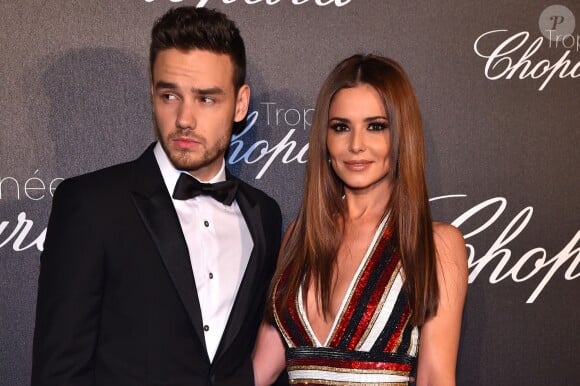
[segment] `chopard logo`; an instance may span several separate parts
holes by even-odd
[[[567,281],[580,278],[580,231],[576,231],[566,246],[554,256],[550,258],[545,248],[535,247],[526,252],[521,256],[515,256],[509,245],[523,232],[531,220],[534,211],[533,207],[529,206],[521,210],[497,236],[494,232],[494,239],[488,249],[478,253],[474,245],[470,243],[470,239],[486,231],[490,232],[490,228],[503,214],[507,206],[507,199],[503,197],[494,197],[477,204],[457,217],[451,224],[462,230],[466,244],[468,253],[469,283],[473,283],[485,268],[493,268],[488,280],[492,285],[510,279],[516,283],[520,283],[537,278],[541,279],[525,303],[534,303],[546,286],[558,272]],[[464,224],[473,217],[477,216],[481,212],[488,213],[491,209],[494,213],[480,225],[476,225],[474,229],[465,229]],[[467,197],[465,195],[448,195],[433,198],[429,201]]]
[[[255,5],[261,3],[271,6],[271,5],[275,5],[281,2],[289,2],[293,5],[301,5],[305,4],[309,2],[313,3],[318,6],[322,7],[324,6],[333,5],[337,7],[341,7],[348,4],[353,0],[239,0],[240,3],[244,3],[248,5]],[[203,7],[209,4],[211,0],[198,0],[196,7]],[[236,2],[236,0],[220,0],[225,4],[230,4]],[[170,0],[170,2],[175,3],[180,3],[185,0]],[[150,3],[156,0],[145,0],[145,2]],[[214,5],[217,1],[212,0],[210,5]]]
[[[246,120],[246,126],[242,132],[232,136],[227,162],[231,165],[241,162],[248,164],[264,163],[257,172],[255,179],[261,179],[277,158],[284,164],[295,162],[302,164],[307,163],[308,143],[299,144],[294,137],[297,130],[305,131],[310,129],[313,108],[281,108],[276,102],[260,102],[259,109],[249,113]],[[249,136],[259,118],[261,124],[265,124],[272,131],[287,130],[285,136],[276,143],[265,139],[256,140],[251,138],[246,144],[245,138]]]
[[[540,82],[537,90],[542,91],[554,78],[566,78],[575,79],[580,77],[580,62],[578,58],[580,54],[580,35],[573,35],[575,20],[573,13],[567,8],[563,6],[550,6],[543,11],[538,21],[540,32],[544,35],[533,38],[530,32],[524,31],[513,33],[506,29],[498,29],[485,32],[475,39],[473,47],[475,53],[486,60],[484,71],[486,78],[490,80],[511,79],[534,79]],[[560,58],[554,59],[554,54]],[[541,47],[546,49],[540,51]]]

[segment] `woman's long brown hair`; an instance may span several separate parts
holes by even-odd
[[[434,241],[425,177],[425,162],[421,115],[412,85],[400,65],[393,60],[373,55],[354,55],[338,64],[324,82],[317,99],[312,125],[303,201],[298,215],[280,254],[280,263],[274,281],[287,269],[287,279],[277,289],[277,297],[283,310],[292,301],[289,297],[303,284],[305,291],[312,285],[317,289],[317,303],[324,316],[328,315],[334,273],[338,251],[342,240],[342,226],[346,208],[343,197],[343,184],[329,165],[326,141],[329,107],[333,97],[339,90],[365,84],[372,86],[383,99],[390,124],[392,149],[393,180],[394,186],[386,211],[390,211],[389,226],[394,227],[402,259],[405,281],[405,286],[413,312],[413,322],[420,326],[437,312],[439,298]]]

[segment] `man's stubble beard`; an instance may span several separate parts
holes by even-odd
[[[194,130],[188,129],[183,130],[177,129],[166,138],[162,136],[157,122],[154,122],[155,130],[155,134],[172,164],[177,169],[187,171],[193,173],[198,170],[211,164],[225,155],[229,146],[231,139],[231,132],[220,138],[212,148],[207,149],[207,144],[204,138],[195,135],[187,134]],[[171,140],[174,136],[184,136],[198,140],[203,148],[201,155],[199,151],[194,153],[187,150],[171,150],[166,142]]]

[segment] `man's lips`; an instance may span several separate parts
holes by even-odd
[[[180,137],[172,139],[172,141],[177,148],[184,149],[189,149],[200,145],[200,141],[197,140],[192,138],[186,137]]]

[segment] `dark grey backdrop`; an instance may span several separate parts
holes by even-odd
[[[580,288],[580,244],[578,192],[580,97],[580,3],[569,0],[560,3],[568,8],[545,9],[551,4],[540,1],[489,2],[369,0],[311,0],[297,6],[298,0],[238,1],[209,0],[206,5],[219,8],[237,21],[247,43],[252,104],[247,132],[233,142],[229,163],[235,173],[274,196],[282,206],[285,225],[295,216],[300,198],[311,109],[321,81],[337,61],[356,52],[375,52],[396,58],[409,73],[422,106],[428,153],[428,179],[434,217],[460,226],[470,247],[470,279],[458,368],[459,385],[576,385],[580,372],[575,354],[580,347],[578,295]],[[64,178],[134,158],[152,141],[147,78],[148,36],[153,20],[172,5],[199,4],[200,0],[173,3],[168,0],[94,1],[1,1],[0,6],[0,85],[2,117],[0,124],[0,385],[28,385],[39,258],[54,187]],[[564,36],[562,42],[551,41],[539,31],[542,20]],[[487,58],[495,50],[499,57]]]

